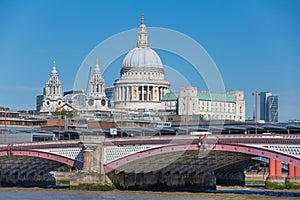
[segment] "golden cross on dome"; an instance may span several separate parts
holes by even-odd
[[[144,24],[144,13],[142,13],[142,24]]]

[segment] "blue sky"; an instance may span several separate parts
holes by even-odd
[[[146,26],[169,28],[188,35],[204,47],[216,64],[222,76],[226,89],[240,89],[245,91],[247,108],[247,118],[252,116],[254,104],[254,99],[251,95],[251,91],[269,91],[280,98],[279,120],[284,121],[291,119],[300,118],[300,80],[300,1],[294,0],[228,0],[186,1],[182,0],[164,1],[115,1],[98,1],[48,0],[42,1],[0,0],[0,64],[1,68],[0,91],[0,106],[5,106],[14,109],[35,109],[35,96],[42,93],[42,89],[49,77],[53,60],[57,61],[57,68],[64,90],[72,89],[76,74],[81,64],[90,51],[101,42],[113,35],[139,26],[141,13],[145,13]],[[112,70],[103,74],[107,85],[112,85],[113,81],[119,78],[119,71],[121,67],[122,57],[113,63]],[[163,52],[158,51],[164,64],[177,67],[179,69],[184,67],[186,63],[179,59],[170,58]],[[200,81],[194,85],[201,89],[207,88]],[[151,47],[151,34],[149,40]],[[101,54],[99,59],[101,65]]]

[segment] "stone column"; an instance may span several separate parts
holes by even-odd
[[[144,101],[144,86],[142,86],[142,92],[141,90],[142,97],[142,101]]]
[[[128,86],[126,87],[127,91],[127,101],[131,100],[130,99],[130,87]]]
[[[159,99],[157,100],[161,100],[162,98],[161,99],[162,93],[162,89],[163,88],[159,87]]]
[[[147,87],[147,101],[149,101],[149,93],[150,95],[149,90],[149,84]]]
[[[122,101],[122,88],[123,87],[119,86],[119,101]]]
[[[137,86],[137,98],[139,102],[140,100],[141,102],[142,98],[140,98],[140,93],[142,93],[142,89],[141,86]],[[141,91],[140,89],[141,87]]]
[[[131,94],[132,100],[136,100],[135,97],[136,99],[136,94],[134,94],[134,92],[136,89],[136,87],[135,86],[131,86]]]
[[[152,86],[151,94],[152,98],[152,101],[154,101],[154,86]]]
[[[84,159],[83,168],[85,171],[89,171],[92,170],[93,162],[93,150],[87,149],[85,150],[84,151]]]

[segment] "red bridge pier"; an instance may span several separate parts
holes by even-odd
[[[288,171],[289,169],[288,175],[286,179],[286,188],[289,189],[299,189],[300,187],[300,168],[295,166],[296,165],[290,164],[289,165]]]
[[[269,158],[269,175],[266,181],[266,188],[273,189],[285,189],[283,188],[292,189],[296,189],[300,188],[300,168],[292,164],[289,164],[288,169],[288,175],[285,179],[282,175],[282,165],[281,161]]]

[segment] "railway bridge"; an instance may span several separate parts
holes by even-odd
[[[216,184],[243,185],[244,181],[244,169],[259,162],[252,157],[263,157],[269,160],[269,170],[267,182],[271,184],[284,185],[299,185],[300,179],[300,136],[288,134],[282,135],[277,134],[263,135],[216,135],[212,134],[196,136],[187,135],[110,138],[100,135],[81,135],[80,140],[68,141],[55,141],[24,143],[0,144],[0,170],[1,184],[8,182],[15,183],[24,181],[46,179],[48,173],[62,166],[68,165],[82,175],[83,172],[88,176],[98,176],[103,183],[111,182],[121,189],[147,189],[151,190],[162,189],[184,189],[215,188]],[[288,177],[282,177],[282,163],[288,166]],[[78,178],[78,185],[82,181],[86,183],[86,179]]]

